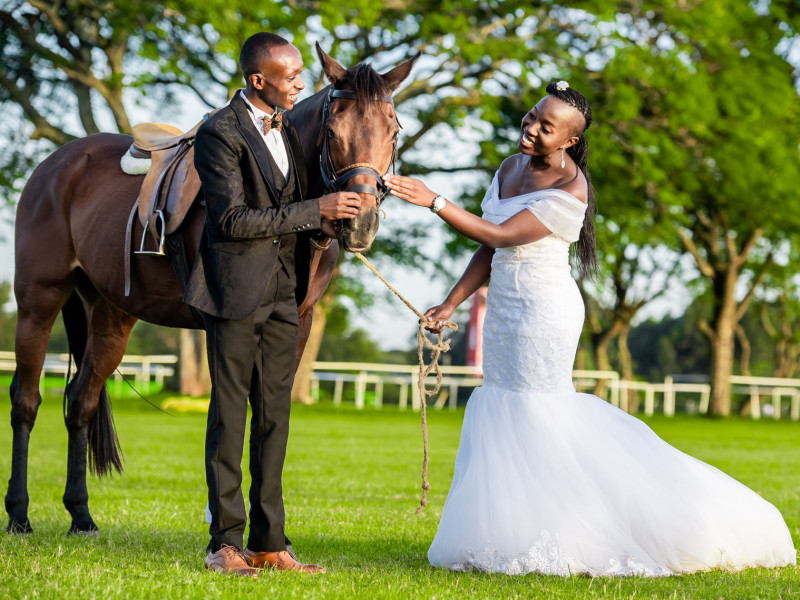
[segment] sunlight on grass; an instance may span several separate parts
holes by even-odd
[[[435,531],[452,474],[463,411],[429,412],[431,504],[420,516],[413,513],[418,504],[422,448],[418,414],[393,409],[356,411],[351,408],[294,406],[284,483],[289,535],[301,559],[322,564],[330,571],[322,577],[270,572],[253,581],[213,575],[202,569],[207,532],[203,517],[206,500],[203,461],[205,415],[201,412],[179,412],[179,402],[167,416],[136,400],[115,401],[115,416],[126,460],[125,475],[89,481],[90,509],[102,532],[99,538],[68,537],[69,517],[61,503],[65,474],[67,438],[59,399],[46,399],[32,435],[30,465],[30,513],[33,535],[0,536],[0,596],[12,598],[166,598],[251,597],[462,598],[466,597],[579,598],[796,598],[800,589],[800,569],[752,570],[734,574],[716,572],[662,579],[559,578],[533,575],[518,577],[443,572],[427,566],[426,551]],[[661,418],[646,420],[661,436],[681,449],[728,472],[775,504],[784,514],[796,543],[800,540],[800,423],[739,420],[711,421],[695,417]],[[0,466],[4,481],[10,472],[11,432],[8,426],[0,437]]]

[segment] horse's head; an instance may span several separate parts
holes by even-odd
[[[328,191],[350,190],[358,193],[362,201],[359,214],[356,218],[342,220],[341,241],[345,249],[352,251],[362,251],[370,248],[378,231],[380,204],[387,191],[382,178],[394,164],[399,126],[391,95],[408,75],[418,55],[383,74],[379,74],[369,65],[362,63],[346,69],[324,52],[317,43],[317,51],[325,72],[331,84],[326,96],[319,142],[323,178]]]

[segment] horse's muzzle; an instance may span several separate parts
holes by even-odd
[[[379,212],[377,208],[369,208],[364,210],[355,218],[343,220],[341,239],[342,245],[347,251],[354,252],[360,252],[369,250],[377,234],[379,227]]]

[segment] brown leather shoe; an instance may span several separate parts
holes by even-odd
[[[217,572],[224,574],[231,574],[250,577],[258,577],[258,570],[252,567],[241,551],[234,547],[229,545],[223,544],[217,552],[209,552],[205,560],[205,568]]]
[[[244,552],[244,556],[252,567],[259,569],[273,569],[281,571],[297,571],[312,574],[319,574],[327,572],[324,568],[318,565],[300,563],[292,552],[288,550],[271,552],[256,552],[246,548]]]

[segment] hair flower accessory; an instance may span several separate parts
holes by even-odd
[[[556,83],[556,89],[559,91],[564,91],[569,88],[569,84],[567,81],[561,80]]]

